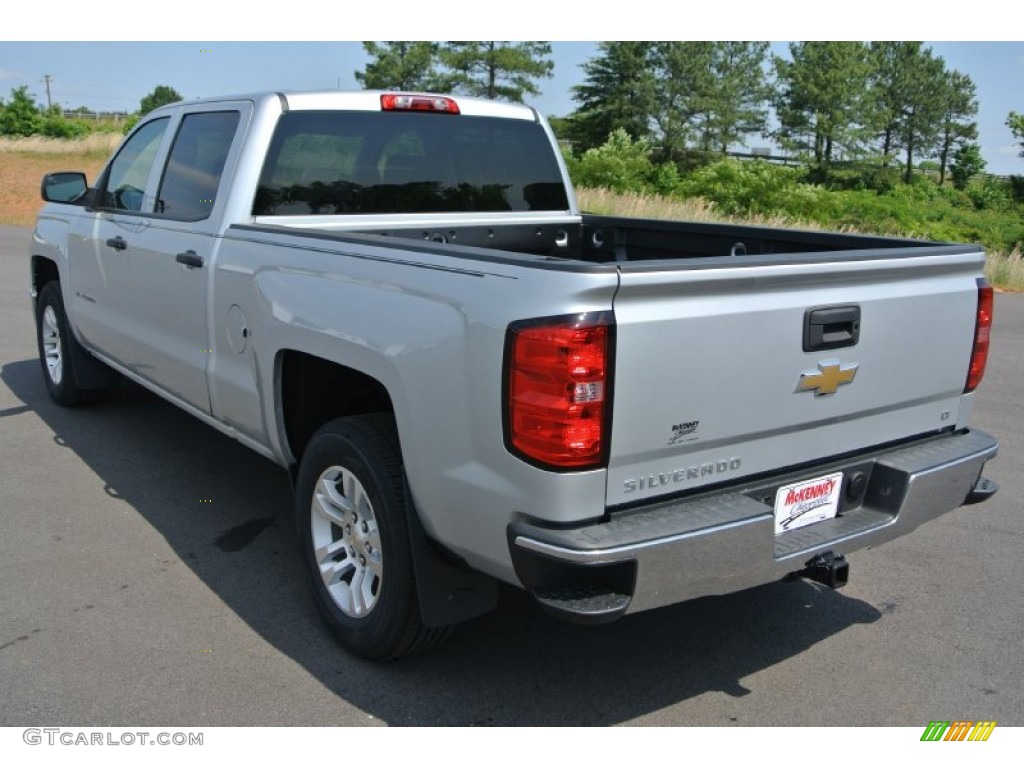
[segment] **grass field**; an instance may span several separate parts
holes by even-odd
[[[0,225],[31,226],[42,203],[39,190],[42,177],[47,172],[70,170],[84,171],[90,182],[94,181],[106,160],[122,137],[115,134],[93,134],[82,139],[62,140],[33,137],[25,139],[0,139]],[[614,193],[605,189],[577,189],[581,208],[597,213],[646,218],[728,222],[812,229],[827,228],[816,224],[780,217],[747,217],[741,220],[719,214],[712,206],[699,199],[675,200],[646,195]],[[1012,253],[990,253],[985,273],[994,285],[1005,290],[1024,291],[1024,260],[1019,250]],[[854,232],[849,226],[837,229]]]
[[[122,137],[115,134],[93,134],[78,140],[63,140],[35,137],[12,139],[6,138],[0,139],[0,224],[23,226],[33,226],[36,214],[43,203],[40,194],[40,182],[46,172],[84,170],[90,182],[94,181],[106,160]]]

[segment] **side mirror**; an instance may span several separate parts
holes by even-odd
[[[44,201],[50,202],[67,203],[82,202],[88,190],[87,182],[85,174],[80,172],[59,172],[44,175],[41,186],[41,195]]]

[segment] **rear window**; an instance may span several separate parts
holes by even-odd
[[[285,113],[280,119],[260,178],[253,215],[306,215],[524,211],[566,211],[569,205],[557,162],[543,127],[533,122],[480,117],[388,112],[302,112]]]

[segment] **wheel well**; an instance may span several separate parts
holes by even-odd
[[[37,294],[48,283],[52,281],[59,281],[59,272],[56,263],[47,258],[39,256],[33,256],[31,261],[32,277],[32,284],[33,288]]]
[[[281,402],[283,410],[283,419],[289,447],[293,456],[299,460],[313,434],[322,425],[333,418],[376,412],[394,413],[391,398],[382,384],[375,379],[351,368],[300,352],[286,349],[281,360]]]

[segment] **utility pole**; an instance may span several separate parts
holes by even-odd
[[[52,77],[48,74],[44,76],[43,80],[46,86],[47,100],[47,107],[49,110],[52,106],[50,88],[50,84]]]

